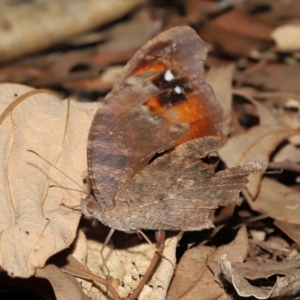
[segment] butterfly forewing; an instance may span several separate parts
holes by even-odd
[[[193,30],[187,27],[181,27],[166,31],[145,45],[133,58],[125,68],[124,74],[111,93],[107,96],[103,108],[98,111],[91,126],[88,150],[88,161],[93,190],[100,205],[109,207],[114,206],[114,197],[120,182],[126,183],[129,179],[144,168],[155,154],[169,149],[187,140],[207,135],[216,135],[221,133],[224,119],[221,108],[210,89],[203,81],[203,63],[207,50],[205,43],[199,38]]]

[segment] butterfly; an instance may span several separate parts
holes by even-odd
[[[224,129],[230,121],[227,117],[209,85],[205,83],[204,64],[209,46],[189,27],[183,26],[169,29],[158,35],[143,46],[126,65],[118,82],[106,97],[103,104],[96,114],[90,128],[87,153],[89,174],[92,186],[92,194],[82,201],[82,213],[97,219],[114,230],[131,232],[143,229],[156,230],[177,230],[192,231],[212,227],[215,209],[232,203],[236,204],[240,202],[240,191],[248,181],[247,176],[252,172],[259,171],[260,165],[247,165],[215,172],[215,165],[207,162],[206,157],[220,148],[226,140]]]

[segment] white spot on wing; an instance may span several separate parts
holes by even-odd
[[[183,92],[181,88],[182,87],[177,86],[174,88],[174,92],[177,94],[182,94]]]
[[[164,80],[168,81],[168,82],[173,80],[175,77],[173,73],[172,74],[171,70],[167,70],[164,75]]]

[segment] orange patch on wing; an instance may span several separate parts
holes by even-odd
[[[209,136],[214,136],[219,135],[215,127],[213,124],[211,119],[203,119],[205,120],[200,120],[194,123],[190,124],[190,128],[189,132],[182,137],[180,138],[176,141],[176,145],[179,145],[185,142],[202,137]]]
[[[164,112],[162,116],[169,122],[178,124],[179,123],[191,123],[195,122],[200,119],[204,118],[208,113],[207,108],[202,105],[203,101],[201,101],[198,96],[192,96],[185,101],[184,101],[173,106],[166,111]]]
[[[215,118],[209,110],[203,105],[204,101],[195,95],[188,99],[171,107],[164,106],[160,104],[159,97],[153,97],[143,104],[147,105],[152,112],[160,115],[168,122],[172,124],[190,123],[190,128],[189,132],[180,138],[176,141],[176,145],[178,145],[191,140],[206,136],[214,135],[218,135],[219,133],[214,125]]]
[[[185,123],[189,123],[190,127],[189,132],[180,138],[176,141],[176,145],[178,145],[191,140],[206,136],[211,136],[220,135],[214,125],[215,120],[215,116],[212,115],[212,112],[207,109],[208,108],[201,104],[204,103],[198,96],[191,96],[189,99],[172,107],[163,113],[162,116],[170,123],[176,124]]]
[[[144,103],[145,106],[146,104],[149,108],[151,112],[158,114],[162,114],[168,110],[168,107],[161,105],[159,98],[157,96],[153,96],[155,97],[152,97]]]
[[[137,75],[144,72],[148,72],[150,71],[157,72],[161,72],[167,70],[168,67],[162,62],[157,60],[157,61],[149,63],[150,62],[144,63],[142,62],[138,64],[136,69],[133,71],[131,75]]]

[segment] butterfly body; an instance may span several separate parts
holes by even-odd
[[[82,201],[82,210],[84,214],[95,217],[113,229],[125,231],[135,231],[140,229],[189,230],[198,230],[211,227],[214,211],[218,206],[239,202],[239,191],[247,181],[248,170],[242,168],[232,171],[214,172],[214,166],[205,163],[202,159],[210,153],[218,150],[225,141],[224,128],[229,120],[224,116],[222,108],[210,88],[204,81],[204,70],[203,65],[207,51],[207,46],[190,27],[175,27],[162,33],[141,48],[126,66],[120,80],[106,98],[103,105],[96,114],[91,126],[88,144],[88,164],[93,194]]]

